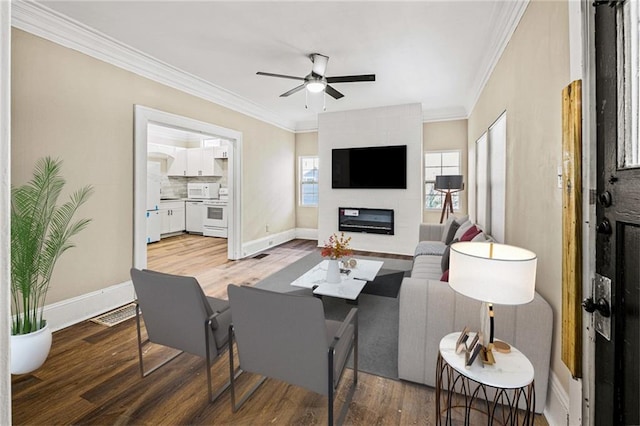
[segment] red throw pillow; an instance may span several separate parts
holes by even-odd
[[[441,277],[440,281],[447,282],[448,282],[449,274],[449,270],[447,269],[443,274]]]
[[[470,241],[482,231],[479,229],[474,225],[466,231],[462,236],[460,239],[461,243],[463,241]]]

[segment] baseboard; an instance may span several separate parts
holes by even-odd
[[[128,281],[96,291],[44,306],[44,316],[53,332],[78,323],[131,302],[136,298],[132,282]],[[316,237],[311,235],[314,231],[317,235],[317,230],[302,229],[302,235],[297,235],[300,229],[287,231],[249,242],[243,244],[243,257],[247,257],[266,249],[297,238],[315,239]]]
[[[546,405],[543,413],[550,426],[566,426],[570,424],[569,419],[569,396],[562,386],[557,376],[551,370],[549,379],[550,391],[548,394]]]
[[[317,240],[318,238],[318,230],[313,228],[296,228],[295,233],[296,239]]]
[[[106,288],[48,305],[44,306],[44,316],[53,332],[62,329],[131,302],[135,299],[135,294],[132,282],[128,281],[123,283],[114,285]]]
[[[242,244],[242,257],[245,258],[271,247],[290,241],[296,238],[296,229],[292,229],[277,234],[273,234],[266,237],[251,241]]]

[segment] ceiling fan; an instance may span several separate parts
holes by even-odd
[[[313,53],[308,56],[313,64],[311,72],[306,77],[301,77],[278,74],[262,72],[257,72],[257,75],[291,79],[305,81],[302,84],[280,95],[280,97],[287,97],[305,88],[310,92],[317,93],[324,91],[335,99],[341,99],[344,95],[328,84],[331,83],[341,83],[354,82],[375,81],[375,74],[326,77],[325,73],[329,57],[318,53]]]

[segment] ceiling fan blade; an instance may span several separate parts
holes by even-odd
[[[310,55],[310,58],[313,63],[312,72],[320,76],[324,76],[325,74],[328,61],[329,57],[316,53]]]
[[[302,84],[280,95],[280,97],[287,97],[305,88],[305,84]]]
[[[299,77],[286,75],[270,73],[262,72],[257,72],[256,74],[258,75],[274,77],[291,79],[304,81],[306,79],[303,77]]]
[[[339,99],[343,97],[344,97],[344,95],[332,87],[328,85],[327,85],[325,89],[326,93],[333,97],[335,99]]]
[[[327,77],[326,79],[328,83],[339,83],[356,82],[375,81],[375,74],[368,74],[364,75],[341,76]]]

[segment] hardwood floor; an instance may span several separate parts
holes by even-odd
[[[174,425],[178,424],[287,425],[326,424],[326,397],[269,378],[237,414],[231,412],[228,391],[214,403],[208,403],[203,359],[189,354],[182,354],[158,371],[143,379],[139,375],[135,320],[131,319],[112,327],[107,327],[86,321],[54,333],[51,354],[43,367],[31,374],[12,377],[12,415],[14,424],[98,424]],[[317,249],[315,241],[296,240],[267,250],[268,257],[232,261],[226,260],[226,240],[183,235],[162,240],[148,247],[148,268],[164,272],[196,276],[208,295],[226,298],[226,286],[230,283],[251,285]],[[344,423],[355,425],[435,425],[435,393],[432,388],[403,381],[387,379],[360,372],[356,391]],[[214,387],[228,380],[228,358],[225,353],[213,367]],[[351,371],[347,369],[336,400],[336,411],[340,409],[352,378]],[[172,350],[152,345],[145,357],[161,359],[170,355]],[[254,375],[244,374],[239,378],[240,392],[256,379]],[[536,425],[547,424],[542,416],[536,416]],[[404,257],[375,254],[384,257]]]

